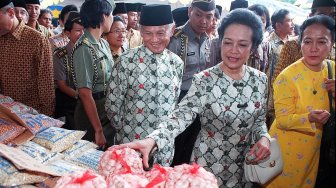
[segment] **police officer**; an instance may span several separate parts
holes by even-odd
[[[76,42],[83,33],[83,28],[79,12],[71,11],[67,20],[65,24],[64,31],[70,40],[66,46],[56,49],[53,54],[54,72],[54,78],[56,86],[55,92],[56,96],[55,118],[57,118],[65,116],[66,124],[62,127],[69,129],[75,129],[74,124],[74,112],[78,97],[78,93],[75,89],[70,69],[70,65],[69,62],[72,50]]]
[[[210,47],[211,43],[206,31],[212,21],[215,11],[216,6],[215,4],[215,0],[193,0],[188,10],[189,20],[186,24],[176,29],[168,47],[168,49],[179,55],[184,62],[184,72],[182,80],[181,92],[179,99],[180,100],[186,95],[191,85],[193,75],[205,69],[208,63],[210,63]],[[194,143],[200,130],[200,122],[198,117],[193,124],[175,139],[175,153],[172,165],[176,165],[189,162]]]
[[[114,132],[106,115],[104,107],[107,85],[111,75],[112,67],[114,63],[112,57],[107,41],[101,38],[102,34],[109,32],[110,29],[113,22],[112,12],[115,6],[114,1],[112,0],[92,0],[88,1],[85,1],[81,7],[80,14],[84,28],[84,33],[75,45],[72,54],[71,70],[72,70],[74,82],[79,94],[79,99],[76,106],[75,113],[75,127],[80,130],[86,130],[87,132],[83,139],[94,141],[102,150],[113,144],[113,134]]]

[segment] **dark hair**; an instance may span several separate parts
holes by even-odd
[[[111,5],[108,1],[104,0],[86,0],[82,5],[80,10],[80,14],[81,18],[84,28],[92,27],[93,28],[100,28],[100,24],[104,21],[103,15],[109,16],[112,12],[113,10]]]
[[[258,15],[260,16],[260,17],[265,15],[266,20],[266,24],[265,29],[269,27],[271,24],[269,12],[267,8],[263,5],[259,4],[255,4],[253,5],[248,7],[248,9],[254,12]]]
[[[123,23],[124,24],[125,24],[124,20],[119,16],[113,16],[113,23],[117,21],[119,21]]]
[[[272,26],[275,30],[276,28],[276,23],[280,23],[278,22],[282,23],[284,20],[287,14],[288,15],[290,12],[286,9],[280,9],[276,11],[275,11],[271,17]]]
[[[299,39],[300,43],[302,42],[303,34],[306,28],[314,24],[318,24],[322,25],[328,29],[330,31],[332,40],[332,44],[334,43],[335,39],[335,20],[332,20],[334,19],[330,17],[325,15],[316,15],[309,18],[304,21],[300,28],[300,32]]]
[[[59,19],[64,22],[65,15],[71,11],[78,11],[78,9],[75,5],[71,4],[69,5],[67,5],[63,7],[59,16]]]
[[[294,24],[294,32],[295,36],[299,36],[300,34],[300,25],[296,24]]]
[[[39,18],[41,18],[44,14],[48,13],[49,14],[53,17],[53,16],[52,12],[48,9],[41,9],[40,12]]]
[[[223,18],[218,29],[218,33],[221,42],[223,39],[226,28],[232,24],[239,24],[244,25],[250,28],[251,28],[253,34],[252,35],[252,49],[250,50],[256,49],[262,41],[263,40],[263,36],[262,23],[260,18],[253,12],[247,9],[243,8],[239,8],[232,11]]]

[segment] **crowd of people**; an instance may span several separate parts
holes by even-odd
[[[65,121],[64,128],[87,131],[84,139],[94,142],[103,150],[114,144],[139,150],[142,154],[144,166],[149,168],[154,162],[165,166],[196,162],[216,176],[220,187],[251,187],[252,183],[244,180],[244,162],[256,164],[270,156],[270,137],[276,138],[280,144],[284,165],[282,173],[262,186],[269,187],[317,187],[334,186],[335,162],[325,182],[320,180],[320,174],[323,169],[319,168],[320,160],[323,156],[320,150],[324,134],[323,130],[328,121],[336,121],[330,118],[335,98],[335,23],[336,3],[332,0],[314,0],[311,9],[311,13],[295,33],[292,13],[285,9],[276,10],[271,16],[265,5],[257,4],[249,6],[247,1],[237,0],[232,2],[230,12],[224,15],[214,0],[192,0],[189,6],[171,10],[170,4],[116,3],[112,0],[84,0],[79,12],[75,5],[66,5],[59,14],[59,25],[56,29],[51,25],[52,15],[48,9],[40,10],[40,0],[0,0],[0,93],[32,107],[42,113]]]

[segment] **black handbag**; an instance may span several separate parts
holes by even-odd
[[[336,175],[335,162],[335,135],[336,131],[335,122],[335,111],[332,105],[332,94],[329,90],[328,94],[330,111],[331,116],[326,124],[323,125],[323,132],[321,141],[320,152],[320,156],[318,172],[315,188],[326,188],[324,187],[332,188],[336,188],[336,183],[335,179]],[[329,61],[327,61],[328,69],[328,78],[332,80],[332,70],[331,65]]]

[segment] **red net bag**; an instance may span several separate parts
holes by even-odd
[[[127,173],[129,174],[110,174],[110,175],[107,179],[107,187],[110,188],[145,188],[146,186],[149,182],[145,176],[143,175],[137,174],[133,174]]]
[[[128,148],[118,149],[117,150],[115,146],[112,146],[104,153],[100,160],[99,166],[98,170],[100,175],[107,177],[111,174],[113,175],[120,174],[130,173],[135,174],[143,174],[144,172],[142,163],[142,159],[140,158],[139,153],[132,149]]]
[[[171,172],[168,176],[165,187],[174,188],[190,188],[194,187],[201,188],[218,188],[217,180],[214,175],[195,163],[193,165],[185,164],[177,166],[175,166],[173,172]]]
[[[149,182],[146,186],[146,188],[164,188],[167,180],[168,178],[168,174],[172,173],[173,172],[173,168],[169,167],[163,167],[159,165],[154,165],[153,169],[145,173],[145,175],[149,181]]]
[[[107,186],[105,179],[101,176],[91,171],[84,171],[86,172],[78,173],[77,173],[61,177],[57,182],[55,186],[55,187],[60,188],[106,188]]]

